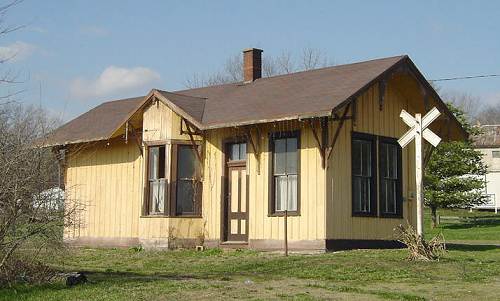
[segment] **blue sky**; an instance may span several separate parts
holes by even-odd
[[[207,74],[219,70],[227,58],[250,46],[264,49],[264,55],[277,55],[286,50],[296,55],[305,47],[320,49],[331,60],[339,64],[402,54],[408,54],[428,79],[479,74],[500,73],[500,21],[500,1],[201,1],[78,1],[26,0],[6,14],[6,24],[23,25],[27,27],[0,38],[0,56],[16,52],[17,57],[0,67],[17,73],[23,83],[9,89],[24,89],[23,93],[16,96],[17,100],[29,103],[40,104],[67,120],[106,100],[143,95],[154,87],[169,90],[183,89],[186,78],[195,73]],[[500,77],[439,83],[443,90],[467,92],[481,97],[484,102],[500,102]]]

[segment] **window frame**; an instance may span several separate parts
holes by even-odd
[[[201,174],[203,171],[203,165],[200,161],[196,163],[200,165],[200,172],[199,179],[192,181],[198,181],[200,185],[199,189],[199,193],[196,198],[197,198],[194,205],[194,212],[183,214],[177,214],[177,185],[179,174],[178,163],[178,153],[179,147],[184,146],[191,147],[194,151],[198,151],[194,148],[199,148],[201,147],[199,143],[196,143],[196,147],[188,141],[184,142],[172,143],[171,154],[170,186],[170,199],[169,206],[170,204],[169,217],[202,217],[202,204],[203,186],[203,182]],[[196,154],[195,155],[195,160],[198,161]]]
[[[159,142],[157,143],[150,143],[145,145],[145,158],[146,168],[144,178],[145,182],[143,204],[143,216],[148,217],[160,217],[169,215],[170,205],[170,180],[167,175],[170,173],[169,168],[169,164],[168,159],[171,159],[171,155],[167,144],[163,142]],[[150,209],[151,204],[150,195],[151,188],[150,187],[150,175],[149,177],[150,169],[150,149],[157,147],[165,147],[165,159],[164,181],[165,185],[164,196],[164,208],[163,212],[152,213]]]
[[[380,144],[388,144],[396,146],[397,150],[397,172],[396,191],[397,195],[396,204],[396,213],[384,212],[382,210],[383,207],[380,203],[380,211],[379,216],[385,218],[403,218],[403,184],[402,175],[403,177],[402,168],[402,149],[398,142],[396,138],[382,136],[378,136],[378,141],[377,145],[378,147],[377,156],[380,161]],[[379,165],[377,164],[379,179],[378,191],[377,195],[378,197],[378,201],[381,202],[380,196],[382,181],[381,182],[382,177],[380,176],[381,170]]]
[[[268,155],[269,153],[268,162],[269,166],[268,168],[269,172],[268,177],[269,178],[268,185],[268,216],[272,217],[277,216],[284,216],[285,211],[276,211],[275,205],[275,195],[274,172],[274,141],[278,139],[291,138],[297,138],[297,209],[294,211],[287,211],[287,216],[300,216],[301,204],[301,197],[300,199],[301,191],[301,167],[300,169],[301,161],[300,155],[301,153],[301,133],[299,129],[294,131],[280,132],[272,132],[269,134],[268,145]]]
[[[377,139],[375,135],[364,133],[356,132],[352,132],[351,135],[351,211],[353,217],[378,217],[378,189],[377,180],[378,172]],[[353,172],[354,162],[353,152],[354,140],[367,141],[371,143],[371,169],[372,173],[370,183],[371,187],[370,192],[370,211],[368,212],[355,211],[354,200],[354,176]]]

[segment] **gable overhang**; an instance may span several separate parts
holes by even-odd
[[[435,90],[425,78],[409,57],[405,55],[397,62],[361,87],[330,110],[312,112],[308,112],[292,115],[287,115],[275,118],[265,119],[256,119],[237,122],[223,123],[211,125],[206,125],[200,124],[198,128],[201,130],[207,130],[223,128],[244,126],[291,120],[301,120],[325,117],[332,117],[348,104],[354,101],[374,85],[390,78],[392,75],[400,73],[410,74],[418,83],[423,91],[435,100],[437,106],[444,116],[449,119],[458,130],[462,139],[468,139],[468,134]],[[421,112],[425,114],[427,112]]]
[[[364,93],[375,84],[379,83],[384,80],[386,80],[396,73],[403,73],[410,74],[418,83],[422,89],[424,91],[435,100],[439,110],[457,127],[463,140],[468,139],[469,135],[455,116],[448,108],[448,107],[436,91],[426,79],[413,62],[408,56],[404,56],[402,59],[373,79],[345,100],[332,109],[332,114],[352,102]],[[427,112],[421,112],[424,114]]]

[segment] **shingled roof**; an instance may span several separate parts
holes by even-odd
[[[110,139],[113,134],[127,119],[130,115],[139,108],[143,101],[144,97],[145,96],[105,102],[65,124],[54,131],[44,139],[40,140],[42,144],[48,146],[87,142]]]
[[[402,64],[415,67],[408,56],[398,56],[330,67],[259,79],[249,83],[233,83],[171,92],[154,89],[151,93],[169,103],[174,111],[189,120],[202,130],[291,119],[327,116],[331,115],[332,111],[356,96],[382,77]],[[119,128],[133,112],[138,109],[147,101],[148,97],[128,99],[105,103],[69,122],[54,132],[49,139],[52,144],[65,144],[110,139],[114,129]]]
[[[472,138],[473,140],[473,145],[478,148],[491,148],[500,147],[500,125],[483,125],[482,127],[481,125],[482,132],[483,133],[479,135]]]

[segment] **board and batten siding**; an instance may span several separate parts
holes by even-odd
[[[286,121],[270,125],[260,125],[260,137],[256,137],[255,131],[253,131],[253,138],[260,146],[260,174],[258,172],[256,156],[250,142],[247,142],[247,172],[249,179],[247,186],[249,190],[249,240],[268,240],[281,241],[284,237],[283,217],[269,216],[269,161],[271,157],[269,151],[269,132],[274,131],[292,131],[300,128],[300,216],[289,216],[288,221],[288,240],[293,241],[312,241],[325,239],[325,173],[321,166],[321,160],[318,147],[311,131],[304,122]],[[245,132],[234,129],[220,129],[208,131],[206,143],[203,196],[203,216],[206,223],[206,232],[209,239],[221,240],[222,202],[224,190],[224,170],[225,166],[223,155],[224,142],[229,139],[243,137]]]
[[[138,237],[138,227],[142,195],[142,177],[143,163],[139,148],[133,143],[126,144],[122,139],[115,139],[108,142],[89,143],[83,146],[76,146],[68,148],[65,177],[66,197],[67,202],[76,202],[79,208],[78,213],[78,224],[65,229],[65,239],[79,239],[83,242],[98,244],[129,244]]]
[[[422,106],[423,100],[418,91],[406,91],[405,95],[397,88],[394,82],[389,81],[385,90],[385,97],[381,111],[379,107],[379,89],[378,84],[374,85],[356,99],[356,114],[355,121],[346,119],[329,161],[329,168],[327,174],[327,220],[326,224],[327,239],[394,240],[394,228],[400,224],[406,225],[406,220],[415,228],[416,220],[414,142],[410,143],[402,152],[403,218],[365,217],[352,217],[352,188],[351,165],[351,132],[358,132],[400,139],[398,138],[409,129],[399,116],[403,108],[411,114],[418,112],[424,113]],[[329,134],[333,135],[337,129],[339,122],[330,123]],[[353,111],[351,106],[349,114]],[[381,210],[379,205],[376,210]]]
[[[167,170],[166,177],[169,183],[175,175],[170,175],[171,165],[172,143],[181,143],[191,144],[189,134],[181,134],[181,117],[170,109],[166,104],[159,100],[154,100],[144,108],[143,117],[143,141],[145,145],[152,144],[162,144],[166,145],[167,158],[166,163]],[[150,216],[142,215],[138,217],[139,223],[139,237],[142,244],[153,247],[166,247],[168,243],[168,237],[183,239],[197,239],[203,232],[203,223],[202,218],[193,218],[157,216]],[[147,161],[147,147],[144,147],[144,160]],[[201,137],[194,135],[194,140],[200,140]],[[145,164],[143,172],[145,173],[147,168]]]

